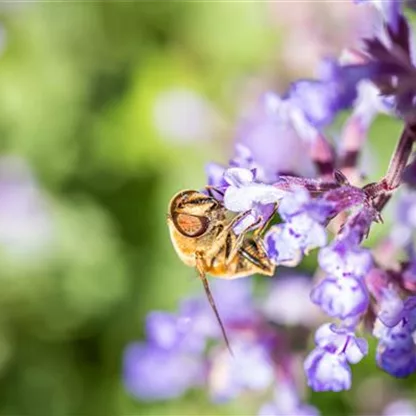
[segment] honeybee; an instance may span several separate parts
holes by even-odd
[[[247,276],[256,273],[270,276],[274,274],[275,266],[269,259],[260,235],[267,225],[267,223],[257,230],[250,236],[245,232],[238,235],[232,229],[247,213],[233,215],[217,200],[212,196],[193,190],[186,190],[178,193],[170,200],[167,220],[171,239],[176,252],[181,260],[188,266],[195,267],[203,284],[208,299],[221,329],[225,341],[229,350],[231,350],[226,332],[210,290],[206,274],[223,279],[233,279]]]

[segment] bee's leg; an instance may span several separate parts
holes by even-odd
[[[229,340],[227,336],[226,331],[217,308],[209,286],[208,280],[207,280],[205,272],[205,262],[203,256],[201,252],[196,252],[196,268],[198,272],[200,278],[203,284],[206,295],[212,309],[214,313],[221,330],[222,334],[228,350],[233,355]]]
[[[228,233],[226,241],[226,265],[230,264],[240,249],[245,237],[247,232],[254,228],[261,222],[261,218],[258,218],[255,223],[251,225],[237,236],[235,240],[235,234]],[[241,218],[237,219],[240,220]],[[246,215],[248,214],[244,213]]]
[[[242,212],[235,216],[225,228],[224,231],[228,231],[232,229],[237,223],[245,217],[249,215],[251,211],[250,210],[248,211]],[[243,234],[249,230],[251,228],[258,222],[256,220],[256,223],[251,225],[242,233],[240,234]]]
[[[272,212],[272,213],[267,221],[260,227],[254,231],[254,233],[253,238],[256,239],[260,238],[263,234],[270,224],[274,217],[277,212],[278,208],[278,204],[276,203]]]
[[[210,185],[206,185],[205,188],[206,189],[209,196],[215,198],[213,192],[214,191],[218,193],[219,195],[224,196],[224,192],[218,188],[214,186]]]

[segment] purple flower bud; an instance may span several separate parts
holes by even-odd
[[[398,378],[407,377],[415,372],[416,372],[416,360],[415,351],[401,347],[389,348],[383,342],[379,343],[377,348],[376,359],[378,366],[388,373]]]
[[[398,295],[396,291],[392,287],[382,288],[381,295],[379,301],[379,312],[377,316],[383,324],[387,327],[393,327],[397,325],[403,318],[405,313],[404,308],[404,303]]]
[[[379,340],[376,357],[377,364],[385,371],[394,376],[399,377],[406,377],[416,371],[416,347],[412,335],[411,329],[407,324],[405,319],[392,328],[387,327],[379,320],[376,321],[373,333]]]
[[[244,145],[237,143],[235,146],[235,152],[233,157],[229,163],[230,167],[237,167],[249,169],[251,170],[256,167],[255,165],[254,158],[250,149]]]
[[[412,332],[416,330],[416,296],[411,296],[406,299],[404,303],[404,318],[409,329]]]
[[[353,277],[341,278],[328,277],[322,280],[311,292],[311,300],[316,304],[320,306],[325,313],[332,317],[343,319],[356,316],[365,312],[369,303],[369,296],[366,288],[362,281]]]
[[[309,354],[304,363],[304,368],[306,373],[308,385],[315,391],[334,391],[336,392],[350,389],[351,385],[351,371],[344,355],[334,354],[329,352],[322,348],[317,347]]]
[[[223,178],[226,168],[216,163],[211,162],[206,165],[205,170],[207,177],[207,185],[215,187],[221,189],[225,188],[228,184],[227,183]]]
[[[204,370],[203,362],[198,356],[194,356],[175,349],[171,350],[167,350],[151,344],[135,343],[129,345],[126,349],[124,354],[123,371],[124,384],[129,392],[133,395],[142,400],[160,400],[169,399],[181,396],[187,390],[201,384],[203,380]]]

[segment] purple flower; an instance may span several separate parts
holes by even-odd
[[[398,295],[396,291],[392,287],[382,288],[380,298],[378,303],[379,305],[379,311],[377,315],[378,319],[387,327],[394,327],[404,318],[405,314],[404,303]]]
[[[307,377],[308,384],[314,391],[337,391],[346,390],[351,387],[351,372],[348,363],[354,364],[360,361],[368,352],[368,347],[366,341],[361,338],[356,338],[351,329],[345,327],[337,328],[333,325],[327,324],[323,324],[317,331],[315,337],[316,348],[309,354],[304,363],[304,367]]]
[[[269,113],[274,116],[276,123],[290,127],[305,143],[311,143],[318,137],[320,133],[315,125],[309,121],[304,111],[304,108],[289,96],[282,98],[273,93],[268,93],[265,97],[265,104]]]
[[[303,254],[307,253],[314,248],[324,246],[327,240],[325,227],[323,225],[333,206],[332,202],[328,202],[323,200],[312,200],[306,190],[299,188],[283,197],[280,203],[278,211],[285,222],[273,227],[266,233],[265,238],[266,248],[270,257],[275,264],[280,264],[290,266],[297,265],[300,261]]]
[[[396,377],[406,377],[415,372],[416,370],[416,352],[414,342],[412,338],[406,330],[402,328],[394,328],[389,331],[386,331],[386,333],[377,346],[376,360],[379,367],[388,373]]]
[[[260,179],[264,182],[274,182],[276,178],[276,173],[267,178],[263,168],[260,164],[255,161],[250,149],[241,143],[236,143],[235,148],[235,152],[233,158],[229,160],[229,168],[240,168],[251,171],[256,180]],[[228,186],[233,185],[234,180],[237,180],[237,184],[241,185],[240,180],[245,178],[233,178],[231,173],[231,183],[226,180],[224,176],[227,171],[227,167],[211,162],[206,165],[205,169],[207,177],[207,181],[208,185],[220,190],[222,192],[226,190]],[[222,200],[222,194],[214,191],[214,194],[218,200]]]
[[[224,174],[224,178],[229,185],[226,190],[224,196],[224,206],[231,211],[238,212],[245,212],[251,210],[256,204],[264,205],[276,203],[287,193],[271,185],[269,185],[255,182],[255,174],[250,170],[242,168],[228,168]]]
[[[388,373],[397,377],[406,377],[416,371],[416,346],[412,335],[415,328],[415,316],[416,303],[414,298],[410,298],[405,301],[404,306],[399,315],[402,319],[393,327],[386,326],[384,322],[380,319],[376,321],[373,332],[374,336],[379,339],[377,350],[376,359],[379,366]]]
[[[329,316],[344,319],[360,315],[366,311],[369,303],[369,297],[368,292],[364,284],[361,280],[352,277],[344,278],[329,277],[324,279],[311,291],[311,301],[320,306],[323,311]]]
[[[368,68],[368,79],[374,82],[380,93],[391,101],[396,112],[399,116],[410,122],[415,121],[414,112],[416,91],[415,86],[416,70],[414,65],[410,43],[411,33],[409,25],[406,19],[400,12],[401,2],[391,0],[384,2],[379,2],[380,6],[383,10],[383,14],[386,19],[382,28],[372,38],[364,40],[365,48],[364,52],[368,61],[360,65],[361,69]]]
[[[372,4],[376,9],[380,11],[384,20],[388,26],[392,28],[395,33],[399,30],[400,16],[401,18],[402,0],[353,0],[357,3],[365,4],[366,3]]]
[[[323,60],[318,72],[320,80],[302,80],[298,81],[292,85],[288,93],[289,98],[293,105],[300,109],[310,124],[318,128],[320,128],[331,123],[336,115],[341,111],[350,108],[357,96],[357,88],[358,82],[367,77],[371,72],[371,68],[362,66],[352,65],[347,65],[343,66],[333,60]]]
[[[357,245],[352,243],[349,239],[342,239],[340,240],[336,240],[330,245],[320,250],[318,259],[320,267],[324,270],[331,276],[338,278],[347,277],[363,277],[370,271],[373,264],[372,258],[370,250],[362,248]]]
[[[124,383],[128,391],[133,395],[142,400],[163,400],[178,397],[190,388],[200,385],[203,381],[204,373],[203,363],[197,355],[192,355],[176,350],[167,350],[156,345],[139,343],[133,343],[127,347],[124,354],[123,369],[123,373]]]
[[[368,346],[367,341],[363,338],[357,338],[351,328],[346,326],[337,327],[333,324],[329,324],[327,323],[320,326],[315,334],[315,341],[316,345],[332,353],[344,355],[347,360],[350,364],[357,364],[368,352]]]
[[[237,127],[236,148],[236,153],[242,153],[240,149],[244,149],[252,158],[252,162],[243,164],[240,157],[234,157],[230,166],[243,167],[257,170],[256,176],[261,182],[268,183],[275,182],[279,173],[292,173],[309,176],[314,173],[312,162],[308,156],[307,147],[302,137],[295,130],[284,106],[278,105],[281,101],[279,97],[272,93],[267,93],[251,114],[245,114]],[[235,160],[239,164],[234,164]]]
[[[277,383],[274,393],[274,400],[266,403],[261,407],[257,416],[317,416],[321,413],[315,407],[302,403],[296,390],[294,385],[289,381],[282,381]]]
[[[306,276],[297,274],[293,275],[288,275],[279,275],[271,284],[266,297],[261,306],[262,311],[267,318],[272,321],[280,324],[290,326],[299,325],[303,325],[307,327],[311,327],[319,321],[319,309],[310,301],[309,294],[312,286],[312,282],[310,278]]]
[[[202,328],[198,332],[189,331],[190,323],[186,316],[182,316],[160,311],[153,311],[146,317],[146,334],[149,341],[163,349],[170,350],[179,348],[184,351],[195,352],[195,353],[202,352],[205,346],[207,335]]]
[[[231,211],[245,213],[243,217],[234,227],[234,231],[239,234],[254,227],[258,227],[265,223],[275,211],[275,205],[287,192],[270,185],[256,182],[255,171],[242,168],[228,168],[224,174],[224,178],[228,185],[226,188],[224,196],[224,206]]]
[[[416,407],[415,403],[409,400],[404,399],[400,399],[390,403],[384,408],[383,412],[383,416],[416,416]]]
[[[221,317],[226,327],[238,326],[243,323],[247,324],[256,319],[257,313],[253,300],[252,282],[248,279],[239,279],[234,281],[224,280],[216,280],[211,283],[211,290]],[[187,338],[195,338],[195,343],[198,344],[198,339],[205,339],[212,338],[221,339],[222,335],[218,324],[208,301],[205,297],[191,297],[183,301],[180,306],[179,315],[181,321],[180,328],[187,336]]]
[[[309,354],[304,363],[304,366],[307,378],[308,385],[315,391],[332,391],[337,392],[350,389],[351,385],[351,371],[344,356],[331,353],[322,348],[318,347]]]
[[[290,232],[289,228],[282,224],[271,227],[265,235],[264,239],[268,257],[277,265],[282,265],[292,267],[298,265],[302,258],[302,252]]]
[[[312,201],[308,192],[300,188],[294,191],[283,198],[279,206],[279,213],[285,222],[284,226],[292,241],[293,246],[307,253],[310,250],[316,247],[321,247],[326,244],[326,234],[325,227],[322,225],[325,221],[330,210],[331,204],[316,200]]]
[[[0,244],[5,252],[11,255],[39,258],[43,251],[49,247],[53,237],[53,227],[51,215],[47,203],[27,166],[22,160],[11,157],[3,157],[0,161]]]
[[[392,239],[397,246],[406,246],[412,241],[412,234],[416,229],[416,192],[407,189],[406,192],[401,193],[398,201],[396,207],[395,217],[396,221],[392,231]]]
[[[391,103],[385,97],[381,96],[378,88],[373,84],[368,81],[363,81],[358,84],[358,95],[355,102],[351,118],[358,121],[361,129],[367,131],[373,119],[378,113],[391,114],[393,109]]]
[[[214,401],[219,402],[227,401],[235,397],[244,390],[265,390],[272,384],[274,377],[274,370],[266,347],[259,343],[247,341],[241,339],[233,343],[233,352],[234,356],[231,356],[228,351],[224,349],[219,353],[216,354],[212,362],[208,381],[211,394]]]

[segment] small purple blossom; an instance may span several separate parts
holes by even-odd
[[[318,72],[319,80],[302,80],[298,81],[292,85],[288,93],[291,101],[294,105],[302,111],[309,123],[318,128],[328,125],[340,111],[350,108],[354,102],[357,96],[357,86],[359,82],[367,77],[371,72],[371,68],[351,65],[342,65],[334,60],[327,59],[322,62]]]
[[[149,344],[135,343],[128,346],[124,354],[123,371],[124,382],[127,389],[131,394],[142,400],[164,400],[177,397],[181,395],[187,390],[196,386],[202,383],[204,370],[203,364],[197,355],[194,356],[180,351],[161,348],[160,346]]]
[[[410,298],[405,301],[403,309],[396,313],[396,319],[387,322],[392,325],[398,318],[402,318],[395,326],[386,326],[385,322],[380,318],[376,321],[373,333],[379,340],[376,358],[378,365],[385,371],[397,377],[406,377],[416,371],[416,346],[413,337],[413,332],[415,329],[415,312],[416,306],[414,298]]]
[[[242,168],[229,168],[224,174],[224,180],[230,185],[226,188],[224,196],[224,204],[227,209],[234,212],[246,212],[251,210],[256,205],[266,205],[276,203],[281,200],[285,193],[285,192],[271,185],[263,184],[256,182],[254,172],[250,170]]]
[[[220,353],[215,353],[215,357],[212,361],[208,384],[212,399],[216,402],[224,402],[234,398],[244,390],[265,390],[272,384],[274,377],[273,366],[268,354],[267,347],[262,344],[243,340],[233,343],[233,356],[230,355],[228,351],[224,349]]]
[[[308,253],[311,249],[324,246],[326,243],[326,234],[325,227],[321,224],[325,221],[328,210],[328,204],[311,201],[309,194],[304,189],[298,189],[292,193],[283,197],[279,206],[279,213],[285,222],[277,226],[271,228],[265,236],[266,247],[270,256],[276,264],[297,264],[301,258],[301,254]]]
[[[293,238],[287,227],[282,224],[271,227],[264,237],[265,245],[269,258],[277,265],[283,265],[291,267],[298,265],[302,258],[302,251],[294,243]]]
[[[361,338],[356,338],[352,331],[347,328],[338,328],[329,324],[325,324],[318,329],[315,336],[315,342],[317,346],[308,356],[305,361],[304,366],[307,377],[308,385],[316,391],[335,391],[348,390],[351,386],[351,371],[348,363],[355,364],[359,362],[368,352],[368,347],[366,341]]]
[[[388,404],[384,409],[382,415],[385,416],[416,416],[416,404],[410,400],[402,399],[398,399]]]
[[[379,302],[379,311],[377,316],[380,321],[387,327],[393,327],[397,325],[404,317],[405,313],[404,304],[402,300],[398,295],[396,291],[391,287],[387,287],[382,289],[382,290]]]
[[[356,277],[354,278],[364,277],[371,269],[373,262],[370,250],[362,248],[355,244],[353,244],[347,239],[335,240],[331,245],[320,249],[318,260],[322,269],[326,271],[329,275],[337,278],[348,277]]]
[[[274,393],[274,400],[266,403],[259,409],[258,416],[285,416],[289,415],[298,416],[318,416],[320,413],[316,407],[302,403],[294,386],[290,381],[281,381],[276,387]]]
[[[322,348],[318,347],[309,354],[304,363],[304,366],[307,377],[308,385],[315,391],[332,391],[337,392],[350,389],[351,385],[351,371],[344,356],[331,353]]]
[[[368,292],[362,280],[353,277],[343,278],[329,277],[322,280],[311,292],[311,299],[315,304],[319,305],[324,312],[331,317],[344,319],[360,315],[365,312],[369,304],[369,299]]]
[[[310,277],[304,275],[294,274],[295,275],[280,276],[271,284],[266,297],[261,306],[263,312],[268,319],[279,324],[288,326],[301,325],[308,327],[312,327],[318,323],[320,315],[319,310],[310,300],[309,296],[312,285]]]
[[[51,209],[41,190],[35,180],[29,168],[24,161],[14,157],[2,157],[0,161],[0,245],[3,251],[10,255],[15,256],[39,258],[49,248],[53,238],[53,225]]]

